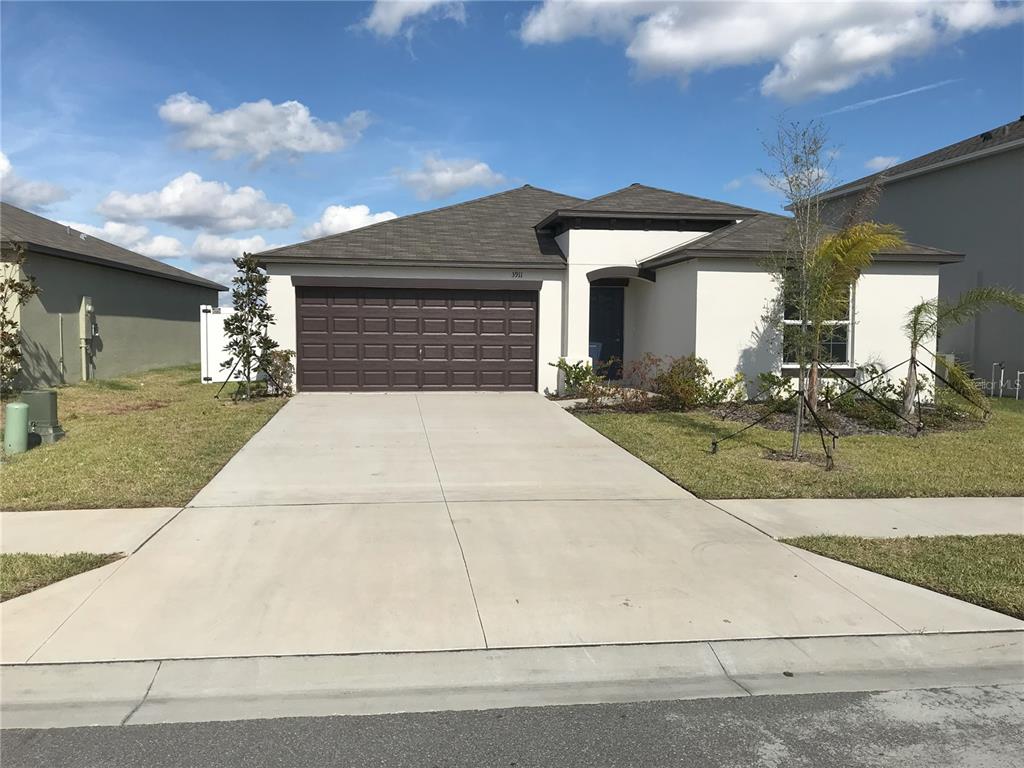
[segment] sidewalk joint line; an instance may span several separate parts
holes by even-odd
[[[707,644],[719,665],[723,673],[727,679],[738,687],[748,696],[753,696],[754,694],[737,680],[730,675],[718,654],[713,642],[707,642]]]
[[[415,400],[428,449],[435,472],[445,507],[455,539],[461,555],[476,614],[481,631],[485,649],[490,648],[480,612],[479,606],[463,546],[447,500],[443,484],[432,449],[429,435],[422,412],[419,396],[415,395]]]
[[[827,573],[816,565],[810,560],[801,555],[802,550],[797,547],[779,542],[780,545],[786,548],[788,552],[851,595],[866,605],[887,620],[891,622],[905,633],[910,634],[917,634],[904,626],[856,592]],[[913,588],[922,588],[907,584]],[[851,565],[852,568],[858,568]]]
[[[119,725],[124,726],[139,710],[148,698],[156,679],[162,667],[163,661],[158,662],[157,667],[141,699],[125,716],[122,720]]]
[[[152,539],[158,534],[168,525],[176,519],[186,508],[183,506],[148,536],[134,549],[128,555],[133,555],[140,550]]]
[[[63,627],[108,580],[113,577],[128,560],[131,555],[129,554],[115,562],[118,566],[112,570],[110,574],[93,588],[82,600],[47,636],[31,654],[26,659],[25,663],[28,664]]]

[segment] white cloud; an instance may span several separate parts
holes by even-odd
[[[246,185],[233,190],[227,183],[204,180],[195,172],[187,172],[171,181],[160,190],[137,194],[127,194],[117,191],[112,192],[98,205],[98,211],[109,218],[118,221],[157,220],[187,229],[205,229],[216,232],[230,232],[249,229],[288,227],[295,218],[289,206],[268,201],[264,192]]]
[[[319,220],[303,230],[302,235],[307,238],[317,238],[366,226],[372,224],[396,218],[397,214],[391,211],[385,211],[377,213],[371,213],[368,206],[360,204],[348,207],[341,205],[332,205],[325,208]]]
[[[738,189],[742,187],[745,181],[741,178],[735,178],[723,185],[723,189],[727,191],[733,191]]]
[[[875,156],[865,162],[865,168],[873,172],[878,172],[886,169],[898,163],[900,159],[898,156]]]
[[[402,182],[415,191],[420,199],[440,199],[448,197],[461,190],[473,187],[494,187],[506,182],[504,175],[494,171],[484,162],[473,159],[446,159],[436,155],[425,156],[421,168],[414,170],[404,170],[399,173]]]
[[[354,111],[341,123],[323,121],[313,116],[308,107],[297,101],[286,101],[276,105],[267,99],[244,103],[232,109],[215,112],[209,103],[183,92],[170,96],[159,109],[160,118],[181,132],[184,144],[187,148],[212,150],[218,158],[229,158],[239,154],[251,155],[258,163],[277,151],[293,155],[336,152],[359,139],[371,120],[365,111]]]
[[[163,259],[171,259],[183,256],[185,252],[183,244],[176,238],[164,235],[151,236],[148,228],[142,225],[113,221],[108,221],[101,227],[80,223],[79,222],[60,222],[90,236],[110,242],[152,258]]]
[[[191,271],[208,279],[230,286],[231,280],[237,272],[232,260],[246,252],[255,253],[278,247],[278,244],[268,243],[262,235],[256,235],[246,238],[221,237],[207,233],[201,233],[195,239],[188,253],[196,265]]]
[[[773,64],[761,82],[761,93],[791,101],[844,90],[866,78],[890,72],[897,59],[919,56],[933,49],[983,29],[1007,25],[1024,18],[1024,5],[999,3],[994,0],[963,0],[956,2],[934,2],[930,0],[878,3],[849,0],[789,2],[750,0],[743,2],[632,2],[620,0],[547,0],[528,14],[519,33],[527,44],[557,43],[581,36],[623,41],[628,56],[643,74],[676,76],[684,81],[697,72],[757,64]]]
[[[246,252],[256,253],[279,246],[273,244],[268,244],[262,235],[256,235],[246,238],[238,238],[222,237],[206,233],[200,233],[195,239],[190,250],[190,255],[193,260],[199,263],[227,263]]]
[[[65,189],[59,185],[43,181],[31,180],[21,178],[14,170],[6,154],[0,151],[0,199],[18,207],[34,210],[43,210],[51,204],[67,199],[69,195]]]
[[[465,8],[462,2],[452,2],[448,0],[377,0],[367,18],[360,25],[381,37],[390,38],[403,33],[407,38],[412,35],[415,21],[426,16],[450,19],[465,24]]]

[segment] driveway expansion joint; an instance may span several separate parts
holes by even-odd
[[[447,515],[459,549],[471,594],[485,649],[489,647],[486,631],[483,622],[476,594],[462,542],[447,500],[443,484],[430,441],[429,433],[422,412],[418,394],[415,399],[420,420],[435,473]]]
[[[125,715],[120,724],[122,726],[126,725],[131,718],[135,715],[147,700],[159,673],[163,665],[163,660],[159,661],[152,677],[145,691],[140,699],[129,712]]]

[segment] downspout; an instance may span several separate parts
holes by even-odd
[[[64,356],[64,345],[63,322],[63,317],[62,313],[58,313],[58,327],[59,349],[59,370],[61,383],[66,385],[66,372]]]

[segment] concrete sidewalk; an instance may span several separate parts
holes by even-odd
[[[91,509],[40,511],[0,511],[0,552],[23,552],[42,554],[60,554],[74,552],[109,553],[132,553],[181,510],[178,506],[153,508]]]
[[[4,728],[50,728],[89,725],[111,725],[479,709],[568,704],[736,697],[845,691],[897,690],[968,685],[1018,685],[1024,682],[1024,632],[785,639],[383,655],[246,658],[0,667]]]
[[[1024,497],[981,497],[975,498],[818,499],[749,499],[715,500],[710,503],[776,539],[825,534],[886,538],[909,536],[969,535],[992,534],[1024,534]]]

